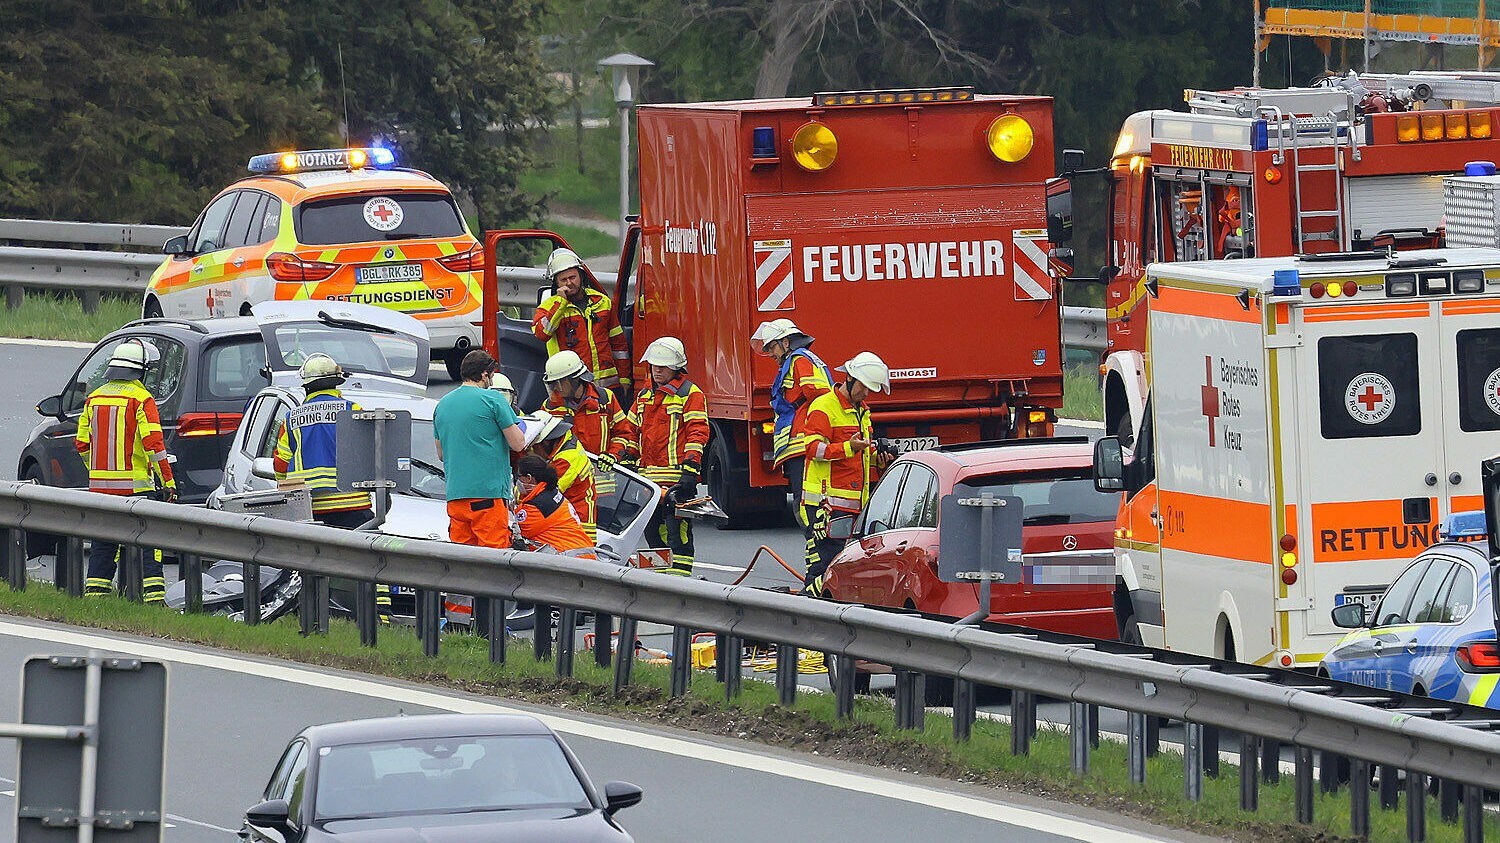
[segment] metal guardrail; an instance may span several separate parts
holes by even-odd
[[[132,247],[159,253],[162,247],[169,238],[188,233],[185,227],[114,223],[95,223],[5,218],[0,218],[0,239],[28,242]]]
[[[974,720],[974,683],[1012,688],[1012,752],[1027,754],[1035,731],[1037,696],[1069,701],[1074,770],[1088,771],[1100,706],[1127,711],[1131,779],[1144,784],[1157,716],[1185,722],[1185,798],[1201,799],[1203,776],[1218,770],[1218,728],[1241,732],[1241,806],[1253,811],[1258,801],[1258,749],[1285,743],[1295,748],[1297,817],[1313,821],[1313,750],[1321,751],[1320,776],[1325,792],[1338,789],[1347,763],[1354,834],[1369,834],[1370,765],[1381,765],[1381,801],[1394,807],[1397,770],[1404,772],[1409,836],[1422,839],[1429,776],[1439,782],[1444,816],[1457,820],[1461,804],[1466,841],[1482,840],[1484,790],[1500,790],[1500,714],[1432,700],[1426,704],[1299,674],[1225,663],[1170,663],[1179,656],[1104,642],[1061,644],[1024,631],[999,632],[787,594],[675,577],[590,560],[366,534],[156,502],[10,482],[0,484],[0,569],[14,588],[25,588],[24,531],[92,538],[180,552],[193,580],[199,559],[226,559],[360,581],[399,584],[418,589],[419,632],[429,655],[438,653],[438,593],[475,594],[488,608],[491,659],[505,659],[502,598],[536,603],[538,656],[553,658],[549,606],[562,606],[555,660],[559,675],[572,675],[577,609],[598,613],[595,657],[609,664],[610,618],[620,617],[620,641],[634,641],[639,620],[673,626],[671,693],[687,693],[691,635],[696,629],[718,632],[721,653],[738,653],[744,640],[778,644],[777,683],[783,705],[795,701],[797,647],[830,653],[837,712],[852,717],[855,658],[893,666],[897,673],[897,723],[904,728],[922,728],[924,677],[952,677],[955,685],[954,735],[966,740]],[[71,537],[57,569],[71,592],[81,593],[82,542]],[[630,682],[633,648],[623,645],[614,660],[615,692]],[[736,665],[720,672],[727,695],[736,695],[741,679]]]

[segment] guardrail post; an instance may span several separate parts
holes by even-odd
[[[533,651],[535,660],[539,662],[552,660],[552,605],[536,603],[533,606]]]
[[[953,731],[954,739],[959,742],[967,742],[971,738],[973,726],[977,717],[977,696],[975,683],[970,680],[953,678]]]
[[[1091,705],[1079,702],[1071,702],[1069,712],[1072,773],[1076,776],[1086,775],[1090,770],[1091,751],[1094,745],[1092,740],[1093,724],[1096,719],[1096,709]]]
[[[1350,796],[1350,822],[1351,832],[1356,838],[1367,839],[1370,831],[1370,780],[1371,766],[1368,761],[1356,758],[1351,761]]]
[[[692,633],[689,628],[681,626],[673,626],[670,659],[670,697],[683,697],[688,691],[692,666],[692,655],[691,651]]]
[[[1259,738],[1250,734],[1242,734],[1240,748],[1240,806],[1242,811],[1253,812],[1258,810],[1259,764],[1258,759]]]
[[[481,604],[484,608],[484,627],[482,631],[488,642],[490,664],[504,665],[507,657],[507,639],[505,623],[506,613],[506,603],[502,598],[486,597],[476,597],[473,604],[477,612]]]
[[[594,656],[596,665],[600,667],[609,667],[611,663],[611,658],[613,642],[614,620],[610,614],[596,613],[593,626],[595,638],[594,647]]]
[[[741,658],[742,642],[739,637],[725,632],[718,638],[723,646],[716,650],[716,665],[721,665],[723,672],[722,678],[726,700],[732,701],[740,695],[742,683]]]
[[[1379,806],[1385,810],[1395,810],[1399,805],[1399,773],[1395,767],[1388,765],[1378,765],[1379,785]]]
[[[1128,763],[1130,779],[1134,784],[1144,784],[1146,780],[1148,715],[1137,712],[1127,712]]]
[[[1312,750],[1298,745],[1294,750],[1295,785],[1294,789],[1295,811],[1297,822],[1304,824],[1312,824],[1314,817],[1314,794]]]
[[[124,597],[129,601],[136,603],[142,602],[143,559],[142,548],[131,545],[122,545],[119,556],[122,569],[119,573],[122,581]]]
[[[3,555],[3,566],[5,579],[10,588],[17,591],[24,590],[26,583],[26,558],[24,534],[17,527],[4,530],[4,536],[0,538],[0,555]]]
[[[1462,796],[1463,806],[1463,835],[1464,843],[1482,843],[1484,835],[1484,796],[1483,791],[1480,787],[1464,784]]]
[[[557,636],[557,656],[555,664],[556,674],[559,678],[571,678],[573,674],[574,657],[576,646],[577,613],[575,607],[565,606],[560,609]]]
[[[1274,784],[1280,782],[1280,755],[1281,745],[1279,741],[1268,738],[1261,738],[1261,779],[1268,784]]]
[[[783,642],[777,645],[775,680],[778,693],[778,703],[784,707],[792,707],[796,701],[798,676],[798,662],[799,650],[795,644]]]
[[[1197,802],[1202,800],[1204,750],[1203,743],[1203,726],[1187,721],[1184,731],[1184,795],[1189,801]]]
[[[261,610],[261,603],[259,599],[244,599],[249,595],[259,595],[261,590],[261,580],[260,565],[255,563],[242,563],[242,608],[243,622],[248,626],[258,625],[262,619]],[[299,624],[303,635],[309,634],[309,624],[313,623],[314,598],[308,578],[299,573],[300,583],[298,595],[298,608]]]
[[[726,682],[727,668],[727,662],[725,655],[728,651],[730,646],[728,633],[717,631],[714,635],[715,649],[715,658],[714,669],[716,681],[722,683]]]
[[[1201,730],[1203,750],[1202,755],[1203,772],[1206,777],[1218,779],[1220,771],[1220,729],[1215,726],[1202,725]]]
[[[1346,762],[1344,756],[1326,750],[1319,753],[1319,766],[1318,773],[1320,785],[1320,789],[1323,794],[1336,794],[1341,786],[1341,774]]]
[[[179,555],[178,572],[179,580],[184,583],[184,611],[190,613],[202,613],[202,561],[200,556],[196,554],[184,553]]]
[[[1444,823],[1456,823],[1459,818],[1460,795],[1461,787],[1457,781],[1445,778],[1438,781],[1440,816]]]
[[[897,729],[921,730],[925,726],[925,676],[921,672],[896,668],[896,688],[895,701]]]
[[[355,618],[361,646],[375,647],[377,643],[378,611],[376,601],[376,588],[373,582],[356,582],[355,601]]]
[[[64,590],[70,597],[81,598],[85,587],[84,538],[69,536],[62,539],[54,572],[54,580],[59,590]]]
[[[83,312],[87,314],[92,314],[97,312],[101,297],[100,291],[93,289],[82,289],[78,291]]]
[[[616,696],[620,695],[625,687],[631,684],[636,645],[637,627],[636,619],[623,615],[620,619],[619,649],[614,655],[613,684],[613,692]]]
[[[1423,843],[1426,838],[1426,809],[1425,805],[1426,791],[1426,776],[1413,770],[1406,770],[1406,818],[1407,840],[1411,843]]]
[[[1031,740],[1036,730],[1036,720],[1035,697],[1030,693],[1016,689],[1011,692],[1010,708],[1011,712],[1011,752],[1015,755],[1030,755]]]
[[[415,593],[418,634],[423,646],[424,657],[434,658],[439,654],[441,634],[440,629],[440,620],[442,616],[441,595],[436,589],[419,589]]]
[[[24,302],[24,288],[20,285],[7,285],[5,289],[6,295],[6,302],[8,310],[15,310],[20,308]]]
[[[836,718],[842,720],[852,719],[854,714],[854,704],[856,680],[855,673],[857,660],[852,656],[841,654],[832,654],[834,671],[833,676],[833,688]]]

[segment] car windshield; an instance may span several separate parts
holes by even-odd
[[[436,452],[434,427],[431,421],[413,419],[411,425],[412,493],[420,497],[444,499],[446,494],[445,475],[441,467],[441,461]]]
[[[275,326],[273,333],[276,354],[282,362],[281,370],[297,370],[314,352],[331,356],[347,372],[393,375],[404,378],[412,378],[427,361],[419,361],[419,344],[410,338],[396,334],[382,334],[316,324],[295,322]]]
[[[430,738],[320,748],[316,781],[314,821],[422,814],[448,814],[554,807],[585,809],[592,807],[579,779],[555,738],[547,735],[434,737]]]
[[[305,245],[322,245],[462,236],[465,232],[464,224],[451,197],[445,194],[403,192],[377,196],[363,195],[341,197],[308,202],[299,207],[297,218],[298,242]],[[386,200],[372,206],[376,199]]]
[[[1017,496],[1024,504],[1024,525],[1033,526],[1071,524],[1115,520],[1119,502],[1117,494],[1099,492],[1094,488],[1092,476],[1088,470],[1064,470],[968,479],[965,484],[992,492],[999,496]]]

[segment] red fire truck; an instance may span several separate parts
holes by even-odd
[[[1462,172],[1467,161],[1500,161],[1500,73],[1423,73],[1334,76],[1313,87],[1282,89],[1242,88],[1224,92],[1186,91],[1187,112],[1151,110],[1130,115],[1120,132],[1109,167],[1108,254],[1100,279],[1106,283],[1108,357],[1104,399],[1107,428],[1120,433],[1125,419],[1138,431],[1146,393],[1141,357],[1146,343],[1144,319],[1133,319],[1147,290],[1143,270],[1150,263],[1435,247],[1442,244],[1443,176]],[[1054,203],[1066,195],[1053,185]]]
[[[892,368],[893,394],[872,401],[877,432],[907,450],[975,440],[1050,435],[1061,396],[1060,311],[1048,269],[1045,184],[1054,175],[1051,98],[974,94],[968,87],[826,93],[807,98],[642,106],[639,111],[641,217],[631,225],[611,294],[636,359],[649,341],[668,334],[683,340],[690,362],[689,377],[706,392],[714,435],[704,466],[711,493],[733,520],[785,508],[785,482],[771,467],[769,388],[776,371],[774,361],[753,353],[749,339],[759,322],[785,316],[817,339],[815,350],[832,368],[862,350],[876,351]],[[486,341],[517,379],[538,371],[535,346],[516,319],[495,319],[496,283],[507,272],[492,267],[486,278]],[[489,234],[491,249],[499,240],[553,235],[532,231]],[[636,363],[636,384],[647,376]]]

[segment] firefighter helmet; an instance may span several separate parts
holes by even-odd
[[[114,348],[109,359],[105,375],[109,380],[120,380],[139,379],[148,367],[160,357],[154,346],[136,338],[131,338],[122,342]]]
[[[566,378],[576,378],[585,382],[592,382],[594,377],[577,353],[571,350],[563,350],[553,355],[546,361],[543,379],[545,383],[551,384]]]
[[[506,399],[508,403],[514,404],[516,399],[517,393],[511,381],[507,376],[497,371],[492,373],[491,378],[490,389],[501,393]]]
[[[549,255],[546,265],[546,275],[549,280],[555,279],[560,273],[568,269],[583,267],[583,262],[575,252],[567,248],[557,248]]]
[[[315,353],[306,358],[298,371],[304,386],[311,384],[316,381],[332,379],[337,383],[342,383],[347,377],[337,362],[327,354]]]
[[[803,333],[792,320],[785,318],[779,318],[761,323],[751,338],[753,348],[764,354],[766,345],[771,342],[791,338]]]
[[[687,358],[682,342],[674,337],[661,337],[649,344],[640,360],[650,365],[665,366],[680,370],[685,370],[687,366]]]
[[[865,351],[857,354],[842,366],[838,367],[838,371],[846,373],[869,389],[874,392],[883,392],[889,394],[891,390],[889,368],[879,357],[871,352]]]
[[[524,436],[526,448],[536,444],[558,439],[567,434],[572,428],[571,422],[563,418],[554,416],[544,410],[538,410],[517,419]]]

